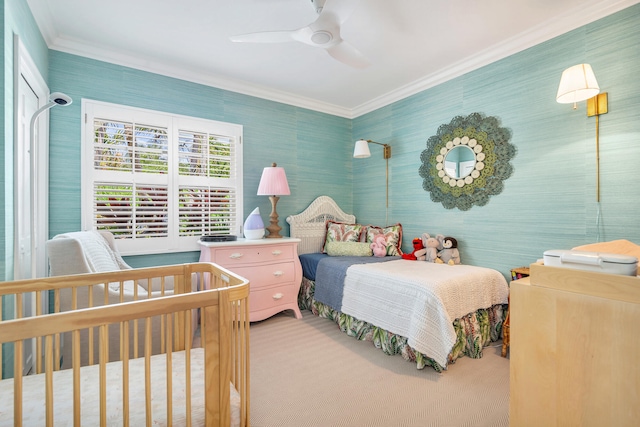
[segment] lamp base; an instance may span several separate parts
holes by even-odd
[[[279,199],[279,196],[269,196],[272,206],[272,210],[270,214],[270,225],[265,228],[270,233],[265,238],[281,238],[284,237],[278,233],[283,228],[279,226],[278,222],[278,215],[276,210],[276,206]]]

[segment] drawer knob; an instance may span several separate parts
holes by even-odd
[[[282,271],[276,271],[272,274],[276,277],[280,277],[284,275],[284,272]]]
[[[277,293],[273,295],[273,299],[276,300],[282,299],[281,298],[285,295],[281,293]]]
[[[234,259],[238,259],[242,257],[244,255],[241,253],[232,253],[229,257],[229,258]]]
[[[282,254],[282,251],[278,250],[273,250],[272,253],[272,255],[277,256]]]

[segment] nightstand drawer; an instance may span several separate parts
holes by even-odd
[[[231,271],[246,278],[250,281],[250,286],[251,290],[262,288],[284,283],[285,282],[293,282],[295,278],[295,268],[294,261],[289,262],[257,266],[235,267],[231,266],[227,267]]]
[[[250,264],[272,262],[276,262],[288,260],[293,260],[294,255],[292,245],[271,245],[267,246],[254,247],[248,246],[241,246],[216,250],[214,262],[231,269],[232,265]]]
[[[265,239],[251,240],[241,239],[231,242],[199,242],[201,249],[200,262],[213,262],[249,280],[250,284],[250,322],[263,320],[285,310],[292,310],[297,319],[302,318],[297,302],[297,296],[302,278],[302,269],[297,253],[297,246],[301,239],[285,238],[278,239]],[[209,286],[208,278],[205,277],[204,288]]]
[[[283,285],[266,289],[256,290],[252,289],[250,293],[249,305],[251,312],[255,312],[276,307],[280,305],[290,305],[297,302],[297,292],[294,291],[297,287],[290,285]]]

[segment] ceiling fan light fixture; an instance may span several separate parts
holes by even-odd
[[[324,49],[333,58],[351,67],[361,69],[369,66],[370,62],[359,50],[341,38],[341,25],[348,20],[355,7],[359,4],[359,0],[311,0],[312,4],[319,13],[317,19],[308,25],[294,30],[258,32],[238,35],[230,37],[231,41],[236,42],[269,43],[284,43],[295,41],[314,47]]]
[[[332,34],[330,32],[321,30],[322,31],[317,31],[313,33],[311,37],[311,41],[316,44],[321,45],[325,44],[330,42],[333,38]]]

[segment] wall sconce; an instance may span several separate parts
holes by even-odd
[[[264,167],[257,193],[257,195],[268,195],[272,205],[272,210],[270,216],[270,225],[266,229],[270,232],[265,238],[283,238],[279,233],[282,228],[278,225],[278,215],[276,210],[276,206],[280,195],[290,195],[290,191],[285,171],[282,167],[277,167],[277,163],[272,163],[272,167]]]
[[[386,199],[387,217],[388,215],[388,195],[389,191],[388,164],[388,160],[391,156],[391,146],[387,144],[380,143],[370,140],[359,139],[361,140],[356,141],[354,151],[353,158],[367,158],[371,156],[368,144],[371,143],[383,146],[383,157],[386,161]]]
[[[578,102],[587,100],[587,117],[596,116],[596,192],[597,202],[600,202],[599,165],[599,115],[608,113],[608,98],[606,92],[600,93],[600,89],[590,64],[578,64],[563,71],[556,98],[558,103],[573,103],[576,110]]]

